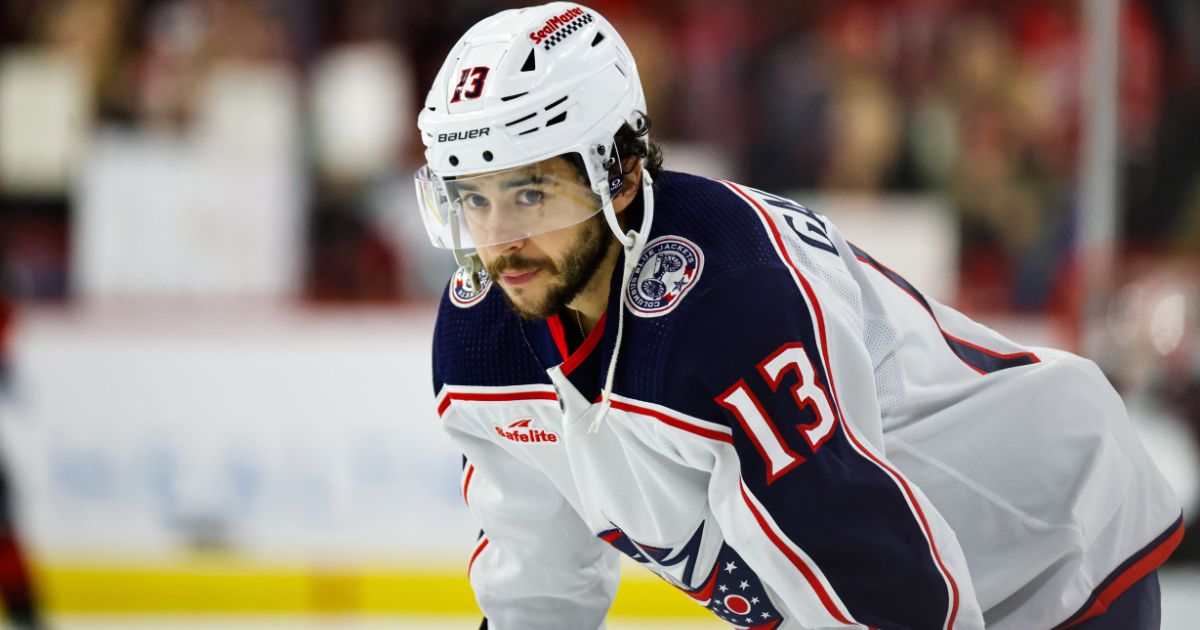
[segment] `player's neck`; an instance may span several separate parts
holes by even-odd
[[[585,337],[591,332],[607,309],[612,278],[620,262],[622,248],[618,239],[610,239],[609,248],[604,258],[585,287],[567,306],[579,313],[579,322]],[[636,165],[627,183],[631,190],[637,191],[632,198],[620,196],[613,201],[616,217],[623,233],[629,229],[628,225],[631,220],[640,223],[642,210],[641,205],[640,181],[641,171],[640,165]]]
[[[619,243],[613,239],[604,258],[584,288],[567,306],[579,314],[579,322],[585,336],[591,332],[607,309],[611,280],[619,261],[621,249]]]

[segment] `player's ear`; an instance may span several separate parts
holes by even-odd
[[[624,181],[620,191],[613,199],[613,209],[619,214],[632,203],[640,189],[642,169],[641,159],[631,156],[624,161]]]

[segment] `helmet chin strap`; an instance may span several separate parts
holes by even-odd
[[[622,233],[616,219],[616,214],[610,203],[605,207],[605,216],[624,249],[624,263],[620,290],[617,334],[607,373],[604,387],[601,398],[601,405],[596,417],[589,426],[588,434],[596,434],[611,408],[611,398],[616,366],[622,342],[625,314],[625,289],[639,260],[646,243],[652,223],[654,207],[654,202],[652,186],[654,180],[644,168],[641,175],[641,181],[643,204],[643,217],[640,229]]]
[[[456,262],[463,271],[465,290],[469,292],[475,292],[479,290],[481,285],[478,275],[483,268],[482,262],[477,253],[473,251],[468,253],[464,250],[454,249],[453,255]]]
[[[461,230],[456,210],[451,210],[449,221],[453,249],[451,250],[455,260],[464,273],[464,288],[469,292],[475,292],[479,290],[482,284],[478,277],[478,273],[484,268],[480,258],[475,250],[469,252],[459,247],[461,243]]]

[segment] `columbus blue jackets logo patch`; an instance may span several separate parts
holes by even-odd
[[[626,291],[626,296],[631,312],[642,317],[658,317],[671,311],[698,280],[702,271],[703,257],[701,250],[693,243],[681,237],[668,235],[656,238],[648,243],[631,275]]]
[[[471,292],[467,286],[465,271],[460,266],[455,272],[449,286],[449,296],[453,304],[461,308],[467,308],[479,302],[487,293],[493,284],[485,270],[479,270],[479,286],[477,290]]]

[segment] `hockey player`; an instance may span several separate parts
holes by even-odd
[[[467,570],[479,604],[492,630],[602,628],[618,583],[618,551],[628,555],[737,628],[854,628],[1157,628],[1159,611],[1156,570],[1183,536],[1180,506],[1136,437],[1119,397],[1093,363],[1057,349],[1023,347],[939,303],[847,240],[829,220],[795,202],[738,184],[665,171],[648,133],[644,99],[634,60],[617,32],[596,12],[577,4],[557,3],[492,15],[469,30],[450,52],[418,117],[428,163],[415,176],[423,217],[434,245],[452,250],[460,265],[442,302],[434,335],[434,385],[441,424],[465,456],[461,493],[483,529]]]

